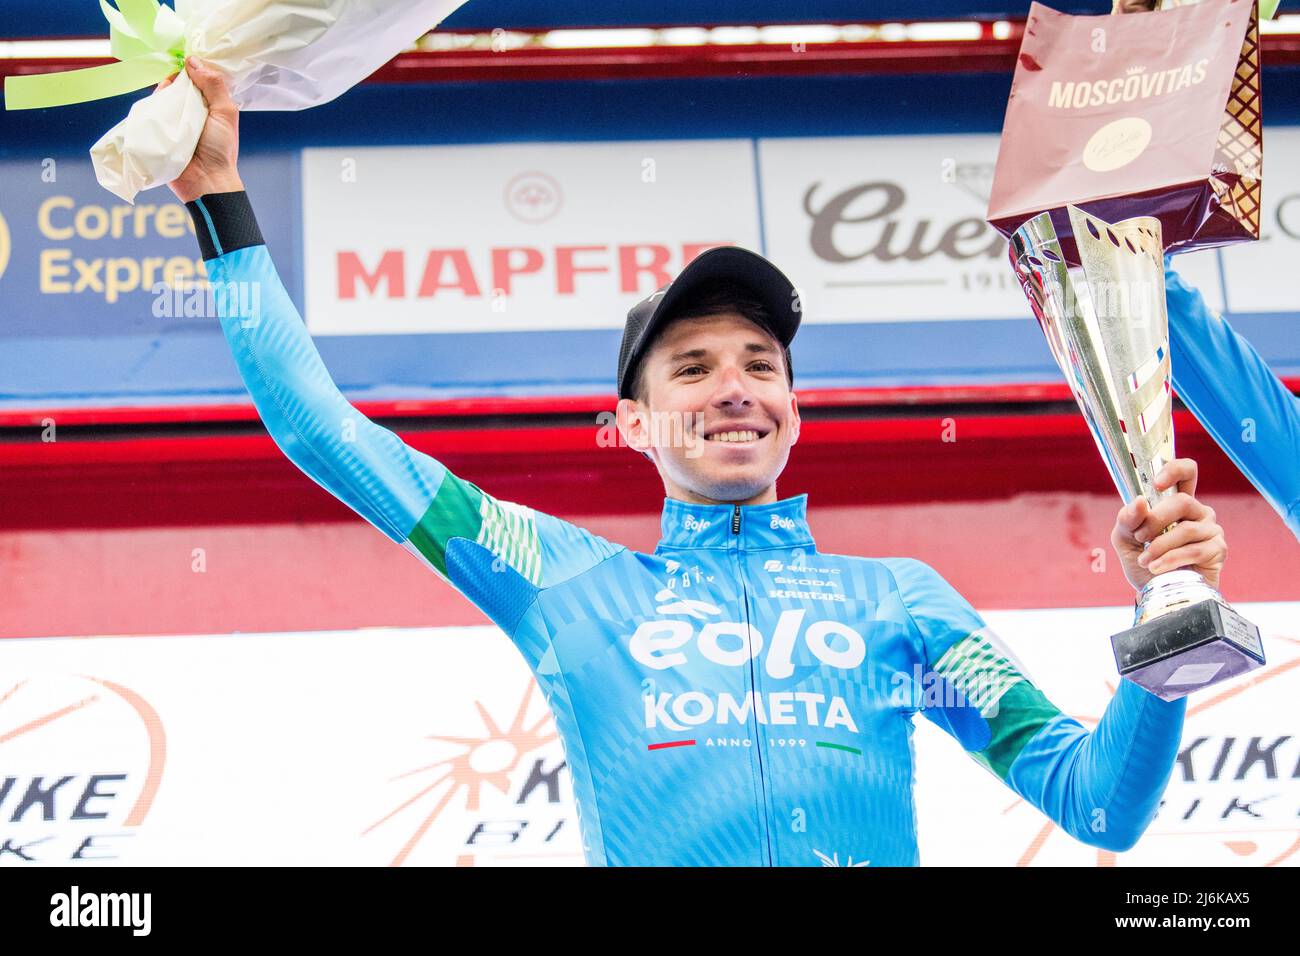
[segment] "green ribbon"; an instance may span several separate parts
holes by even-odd
[[[1259,18],[1263,20],[1272,18],[1280,4],[1280,0],[1259,0],[1258,8],[1259,10]]]
[[[67,105],[112,97],[154,85],[185,68],[185,24],[171,7],[159,4],[157,0],[116,0],[116,9],[105,0],[100,0],[101,9],[110,27],[110,46],[112,54],[119,62],[65,72],[6,77],[4,89],[6,110],[32,109]]]

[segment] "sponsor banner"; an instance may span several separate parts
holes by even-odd
[[[984,222],[999,142],[996,135],[958,135],[950,136],[889,136],[762,140],[759,149],[767,254],[799,285],[808,323],[872,323],[986,319],[1024,320],[1032,315],[1008,260],[1007,241]],[[1176,265],[1185,278],[1203,291],[1212,307],[1222,308],[1219,276],[1213,255],[1182,256]]]
[[[166,187],[149,191],[130,204],[114,197],[97,184],[91,164],[84,156],[0,159],[0,293],[4,322],[0,334],[5,340],[95,334],[98,345],[143,334],[163,336],[211,329],[212,317],[177,311],[171,290],[205,280],[205,272],[189,211]],[[292,290],[296,279],[292,222],[271,202],[263,202],[264,213],[259,219],[268,242],[278,247],[282,276]],[[241,164],[251,191],[261,187],[269,193],[289,183],[291,170],[285,161],[254,157]]]
[[[1190,696],[1180,753],[1155,820],[1134,849],[1118,855],[1084,845],[1064,833],[987,771],[969,772],[975,763],[927,719],[916,720],[917,789],[921,860],[928,865],[1195,866],[1300,866],[1300,741],[1293,728],[1293,701],[1300,690],[1300,602],[1235,605],[1236,609],[1262,631],[1267,667]],[[1131,626],[1132,608],[985,612],[985,620],[1017,653],[1033,680],[1058,707],[1091,729],[1101,717],[1118,681],[1108,637]]]
[[[666,283],[703,249],[722,244],[759,245],[752,144],[748,140],[309,149],[302,154],[307,325],[318,336],[445,332],[502,332],[622,327],[628,308]]]
[[[496,627],[172,638],[13,639],[0,643],[0,865],[582,865],[572,788],[550,715],[521,657]],[[1262,671],[1191,697],[1182,751],[1158,817],[1136,848],[1115,858],[1072,840],[1020,799],[925,718],[914,720],[921,861],[928,865],[1295,865],[1300,858],[1298,746],[1287,718],[1300,676],[1300,603],[1239,605],[1239,610],[1263,630],[1270,665]],[[1101,716],[1117,682],[1107,636],[1127,626],[1130,609],[991,611],[984,617],[1052,701],[1090,727]]]
[[[796,278],[810,321],[846,322],[1020,317],[1025,301],[1007,260],[1007,242],[983,221],[999,138],[972,136],[840,137],[816,140],[798,139],[763,140],[759,143],[768,255]]]
[[[0,406],[189,404],[244,395],[206,293],[206,274],[188,210],[166,187],[144,192],[130,205],[100,187],[84,148],[74,155],[0,158]],[[259,209],[259,223],[288,289],[295,295],[299,284],[297,249],[296,154],[253,154],[241,161],[241,173]]]
[[[1054,382],[1061,377],[1018,289],[1001,241],[982,222],[998,140],[993,134],[386,147],[306,150],[252,153],[240,163],[274,260],[337,382],[354,401],[611,392],[618,335],[627,310],[710,244],[736,243],[766,252],[802,290],[806,324],[793,348],[800,389]],[[203,273],[188,214],[165,188],[124,205],[99,188],[84,153],[0,160],[0,408],[189,405],[247,400],[205,294],[181,295],[178,285]],[[1270,128],[1262,241],[1177,257],[1176,266],[1283,376],[1299,374],[1294,303],[1287,280],[1300,229],[1300,128]]]
[[[562,865],[583,863],[570,785],[550,715],[521,657],[495,627],[430,630],[202,637],[9,640],[0,645],[0,864],[125,865]]]
[[[7,301],[20,297],[41,307],[6,316],[5,336],[36,335],[97,320],[107,334],[121,334],[151,318],[174,318],[153,315],[153,300],[160,288],[203,277],[204,270],[189,213],[170,191],[156,191],[132,206],[105,192],[88,173],[90,164],[46,158],[4,162],[2,174],[8,182],[0,212],[0,276]],[[164,323],[148,322],[159,329]]]

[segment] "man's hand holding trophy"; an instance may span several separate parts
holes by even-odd
[[[1068,17],[1034,3],[1013,86],[989,212],[989,221],[1009,236],[1011,264],[1125,504],[1112,538],[1138,591],[1134,627],[1111,638],[1120,674],[1168,701],[1265,664],[1259,630],[1230,608],[1218,590],[1218,569],[1225,547],[1203,561],[1194,550],[1222,537],[1212,511],[1194,500],[1195,464],[1175,458],[1164,254],[1258,238],[1262,156],[1257,15],[1252,5],[1219,0],[1196,3],[1116,0],[1115,13],[1150,11],[1139,17]],[[1203,144],[1204,160],[1187,148],[1189,142]]]

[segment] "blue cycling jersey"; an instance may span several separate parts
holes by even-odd
[[[1125,679],[1092,732],[1051,704],[973,608],[929,566],[908,558],[875,559],[820,553],[806,522],[806,495],[761,505],[699,505],[664,499],[661,540],[652,554],[635,552],[554,517],[493,497],[359,414],[335,387],[274,269],[243,192],[210,195],[190,203],[213,289],[254,282],[261,288],[252,313],[241,314],[238,296],[217,297],[223,330],[261,417],[276,442],[301,469],[461,591],[499,625],[527,660],[553,713],[573,781],[585,856],[590,865],[915,865],[918,861],[912,735],[918,712],[952,736],[977,762],[1080,841],[1118,851],[1132,846],[1153,818],[1178,750],[1186,700],[1165,702]]]
[[[1293,533],[1300,539],[1300,400],[1287,389],[1253,348],[1223,317],[1210,310],[1197,290],[1185,284],[1166,259],[1166,282],[1171,352],[1171,377],[1178,395],[1234,463],[1280,515]]]

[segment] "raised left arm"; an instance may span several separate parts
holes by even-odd
[[[1154,817],[1174,765],[1181,739],[1186,700],[1164,701],[1124,678],[1096,727],[1091,731],[1056,707],[1030,679],[1023,666],[963,597],[927,564],[909,559],[887,560],[909,609],[926,673],[941,683],[943,693],[932,696],[955,705],[922,707],[924,715],[959,742],[973,758],[1077,840],[1109,851],[1126,851],[1137,842]]]

